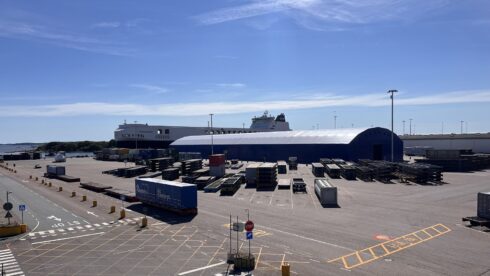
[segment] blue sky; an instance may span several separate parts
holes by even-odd
[[[462,119],[469,132],[488,132],[490,113],[490,1],[410,0],[402,1],[376,0],[354,1],[287,0],[261,1],[236,0],[222,1],[10,1],[0,0],[0,143],[32,141],[108,140],[113,137],[113,130],[124,120],[160,124],[206,126],[209,112],[216,113],[215,126],[240,126],[267,109],[274,115],[284,111],[293,129],[332,128],[335,113],[339,127],[390,126],[389,88],[401,91],[396,95],[395,130],[402,134],[402,122],[412,119],[415,133],[440,133],[444,122],[444,132],[459,132]]]

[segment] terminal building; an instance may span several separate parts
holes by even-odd
[[[475,153],[490,153],[490,133],[475,133],[471,134],[445,134],[417,135],[404,135],[399,137],[404,141],[404,145],[407,150],[419,148],[442,150],[471,150]]]
[[[391,160],[391,131],[384,128],[378,127],[374,128],[318,130],[248,133],[220,135],[204,135],[183,137],[173,142],[170,147],[179,152],[200,152],[203,157],[210,155],[213,146],[214,153],[225,153],[228,159],[237,159],[241,160],[275,162],[279,160],[286,160],[290,157],[297,157],[299,162],[304,163],[317,162],[321,158],[339,158],[351,161],[356,161],[360,159]],[[403,142],[395,133],[394,138],[394,161],[401,161],[403,157]]]

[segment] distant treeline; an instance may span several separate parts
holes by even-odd
[[[98,151],[104,148],[113,147],[117,146],[114,139],[109,141],[88,141],[66,142],[50,142],[42,145],[37,148],[38,151],[49,152],[56,152],[60,151],[71,152],[91,152]]]

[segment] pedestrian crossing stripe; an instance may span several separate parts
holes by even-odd
[[[95,224],[80,225],[63,229],[54,229],[35,232],[28,233],[28,235],[19,240],[25,240],[29,239],[33,240],[37,238],[42,238],[48,236],[55,236],[59,234],[65,235],[69,233],[74,233],[78,231],[82,232],[86,232],[87,230],[91,230],[100,229],[106,227],[118,226],[136,223],[144,217],[138,217],[136,218],[129,218],[108,222],[97,223]],[[0,253],[1,256],[1,250]]]
[[[3,271],[6,273],[1,275],[10,276],[20,276],[24,275],[24,273],[21,269],[10,249],[6,249],[4,250],[0,250],[0,262],[3,266]]]

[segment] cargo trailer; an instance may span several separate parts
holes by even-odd
[[[326,173],[327,173],[329,177],[334,178],[340,178],[341,172],[340,167],[338,165],[334,164],[326,164],[325,167]]]
[[[320,163],[312,163],[312,172],[314,176],[319,177],[324,177],[324,170],[325,172],[324,166]]]
[[[144,179],[136,179],[135,182],[136,197],[143,203],[174,212],[181,215],[192,215],[197,214],[197,189],[196,185],[150,178]]]
[[[293,178],[291,181],[291,183],[293,187],[293,191],[294,193],[299,192],[307,192],[306,188],[306,184],[303,179],[304,178]]]
[[[322,206],[334,206],[338,205],[337,198],[337,187],[335,187],[325,179],[315,179],[315,188],[315,192]]]
[[[233,195],[240,187],[240,178],[236,177],[231,177],[222,183],[220,193],[222,195]]]

